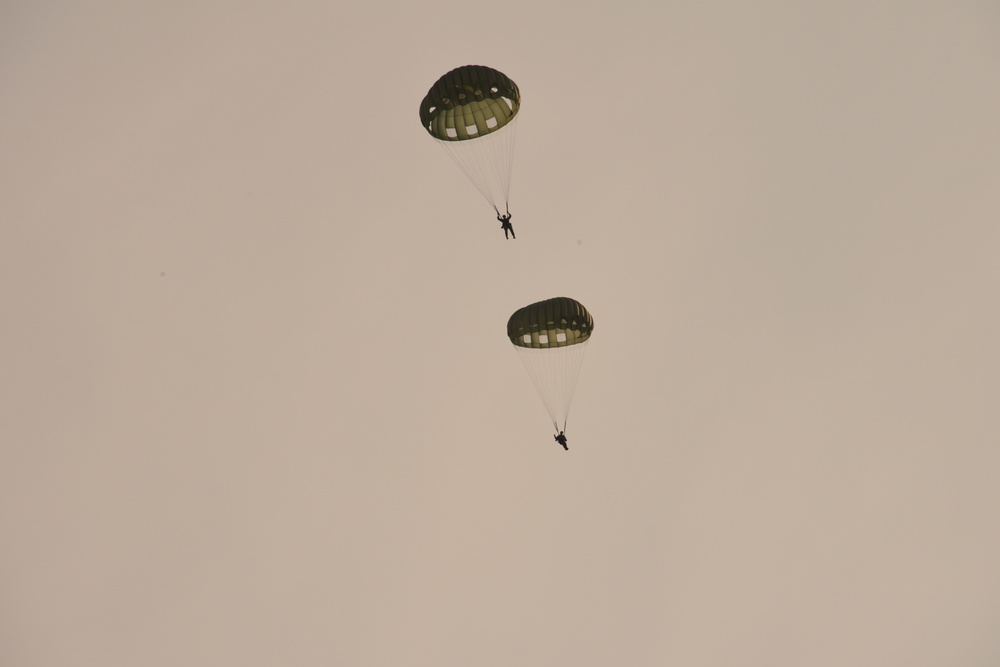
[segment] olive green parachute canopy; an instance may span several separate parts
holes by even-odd
[[[442,141],[462,141],[477,138],[494,132],[506,126],[518,112],[520,105],[520,94],[517,85],[501,72],[485,66],[467,65],[453,70],[441,77],[431,88],[420,105],[420,117],[422,125],[433,137]]]
[[[512,344],[518,347],[540,349],[559,348],[581,344],[588,340],[593,330],[594,322],[591,315],[583,305],[573,299],[565,297],[557,297],[529,305],[516,311],[509,319],[507,327],[507,334]]]

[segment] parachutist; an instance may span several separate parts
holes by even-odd
[[[510,220],[512,216],[508,209],[505,215],[501,215],[497,209],[497,219],[501,222],[501,226],[505,234],[506,239],[512,238],[516,239]]]
[[[593,317],[579,301],[565,297],[556,297],[528,305],[515,311],[507,322],[507,337],[518,353],[549,415],[553,436],[556,442],[568,450],[565,431],[573,392],[586,349],[594,327]]]

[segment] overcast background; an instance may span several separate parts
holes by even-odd
[[[984,2],[383,2],[7,2],[0,16],[0,664],[18,666],[384,665],[991,666],[1000,663],[1000,353],[1000,224],[1000,5]],[[462,64],[489,64],[514,78],[523,93],[510,200],[518,240],[505,241],[491,208],[420,126],[417,105],[439,75]],[[525,304],[563,294],[585,303],[596,323],[569,420],[570,452],[554,444],[546,412],[504,331],[508,315]]]

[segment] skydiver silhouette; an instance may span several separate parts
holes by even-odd
[[[512,216],[509,211],[509,207],[506,211],[506,215],[501,215],[498,209],[494,206],[497,213],[497,219],[501,222],[501,226],[505,234],[505,238],[509,240],[511,238],[516,239],[510,220]]]
[[[567,439],[563,431],[560,431],[558,435],[554,435],[554,440],[562,446],[564,450],[568,451]]]

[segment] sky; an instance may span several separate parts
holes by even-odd
[[[1000,224],[1000,7],[991,2],[505,2],[86,2],[9,0],[0,11],[0,664],[21,666],[387,665],[988,666],[1000,661],[1000,419]],[[505,240],[490,206],[419,125],[418,104],[440,74],[463,64],[488,64],[516,80],[522,96],[510,200],[517,240]],[[548,416],[505,333],[506,318],[521,306],[558,295],[579,299],[596,320],[570,415],[568,453],[553,442]]]

